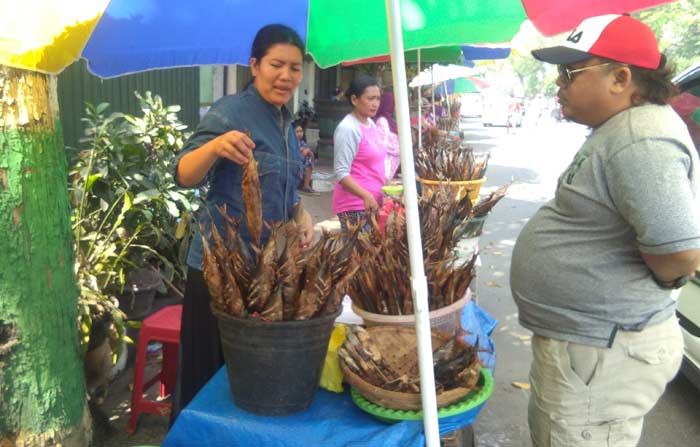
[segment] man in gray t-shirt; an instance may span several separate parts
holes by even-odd
[[[543,206],[524,227],[514,247],[511,268],[511,287],[522,325],[534,332],[529,423],[534,446],[637,445],[644,417],[661,395],[667,382],[677,373],[682,356],[682,338],[675,318],[673,293],[700,264],[700,162],[684,124],[665,102],[674,90],[670,82],[671,72],[649,27],[627,15],[607,15],[584,20],[561,46],[532,51],[537,59],[559,65],[558,95],[564,116],[593,130],[559,180],[554,199]]]

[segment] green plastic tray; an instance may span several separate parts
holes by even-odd
[[[480,390],[471,392],[463,399],[449,406],[438,409],[438,418],[442,418],[452,416],[466,412],[479,406],[486,402],[493,392],[494,384],[493,377],[490,371],[486,368],[481,368],[481,376],[478,385],[482,386]],[[408,420],[422,420],[423,416],[422,411],[418,410],[400,410],[392,409],[380,406],[369,401],[365,398],[352,386],[351,395],[353,401],[359,408],[380,420],[385,422],[392,423]]]
[[[403,185],[386,185],[382,187],[382,191],[386,194],[389,195],[396,197],[400,197],[403,192]]]

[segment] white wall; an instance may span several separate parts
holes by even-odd
[[[315,97],[315,83],[316,65],[313,60],[305,58],[302,70],[303,78],[301,83],[294,96],[294,108],[293,113],[296,113],[302,101],[306,100],[312,108],[314,104],[313,102]]]

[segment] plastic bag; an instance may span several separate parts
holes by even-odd
[[[385,180],[388,181],[392,180],[400,164],[400,149],[398,136],[390,130],[387,120],[382,117],[377,122],[377,126],[381,141],[387,152],[385,160]]]
[[[320,380],[320,387],[329,391],[339,393],[343,393],[343,377],[339,362],[337,351],[345,340],[347,327],[343,324],[339,324],[334,327],[331,335]]]

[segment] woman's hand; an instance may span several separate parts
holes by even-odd
[[[363,197],[364,204],[365,210],[369,212],[378,210],[379,206],[376,200],[372,194],[366,193]]]
[[[215,139],[214,150],[217,157],[228,159],[239,165],[243,165],[247,163],[252,155],[252,151],[255,147],[253,140],[245,133],[234,130],[221,135]]]
[[[305,146],[301,149],[301,156],[306,158],[314,156],[312,151],[309,147]]]

